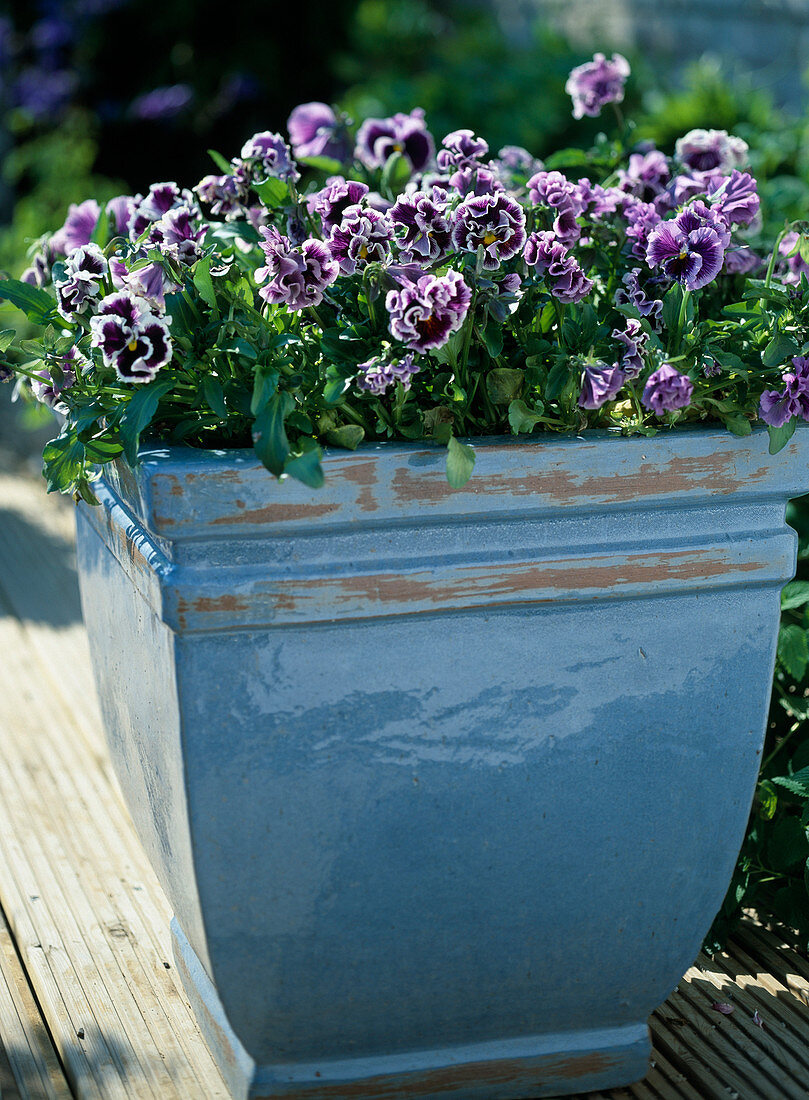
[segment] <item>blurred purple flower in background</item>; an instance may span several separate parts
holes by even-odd
[[[193,90],[188,84],[179,83],[169,86],[159,87],[134,99],[129,108],[129,113],[137,119],[150,121],[171,119],[183,112],[193,102]]]
[[[65,224],[51,236],[49,244],[50,251],[55,256],[64,256],[80,246],[89,244],[95,231],[101,211],[98,203],[93,199],[89,199],[79,204],[70,204]]]
[[[368,118],[361,125],[356,138],[356,156],[369,168],[383,167],[393,152],[399,152],[408,158],[414,171],[421,171],[432,158],[434,151],[434,142],[424,123],[424,110],[416,108],[410,114],[398,113],[386,119]]]
[[[747,160],[748,146],[742,139],[728,134],[726,131],[694,129],[676,141],[675,155],[684,166],[697,172],[705,172],[718,171],[724,174],[729,174],[733,168],[742,168]]]
[[[332,109],[327,104],[315,101],[299,105],[290,114],[287,125],[291,143],[295,156],[299,158],[319,157],[323,156],[333,158],[342,162],[348,158],[351,148],[345,130]]]
[[[609,103],[620,103],[624,97],[624,84],[630,73],[630,66],[624,57],[616,52],[610,61],[601,53],[596,53],[591,61],[574,68],[571,72],[564,89],[573,99],[573,116],[578,119],[584,116],[596,117],[600,114],[602,107]]]

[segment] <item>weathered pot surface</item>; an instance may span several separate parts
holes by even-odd
[[[326,456],[324,489],[275,483],[249,452],[147,451],[136,475],[122,471],[99,487],[103,508],[79,510],[79,549],[84,607],[113,758],[137,827],[174,908],[176,957],[202,1025],[236,1097],[514,1099],[609,1088],[644,1076],[649,1049],[646,1019],[690,966],[730,879],[751,802],[763,738],[779,614],[779,589],[795,570],[795,537],[783,521],[786,499],[808,489],[806,428],[772,457],[763,431],[740,440],[721,429],[699,428],[626,439],[609,435],[479,443],[475,475],[461,491],[446,485],[442,451],[419,445],[380,445]]]

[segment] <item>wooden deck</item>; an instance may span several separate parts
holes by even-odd
[[[225,1100],[227,1092],[192,1017],[171,960],[168,927],[170,910],[136,839],[106,756],[81,620],[73,555],[72,505],[45,495],[43,486],[22,473],[4,473],[0,465],[0,1095],[3,1100],[117,1100],[124,1097],[188,1100]],[[655,1048],[653,1066],[645,1081],[630,1088],[589,1095],[589,1100],[728,1100],[805,1100],[809,1095],[809,963],[777,934],[750,920],[725,953],[711,960],[701,956],[651,1022]],[[719,1002],[733,1007],[727,1016],[714,1007]]]

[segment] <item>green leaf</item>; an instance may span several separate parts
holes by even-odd
[[[490,319],[481,334],[484,344],[489,355],[492,359],[496,359],[502,352],[504,339],[504,332],[502,324]]]
[[[324,173],[328,175],[339,175],[342,171],[342,166],[341,162],[333,158],[322,156],[316,156],[312,157],[300,157],[296,159],[296,163]]]
[[[809,603],[809,582],[797,580],[788,583],[784,588],[781,595],[781,609],[786,610],[798,607],[802,607]]]
[[[452,487],[457,489],[463,487],[471,476],[475,462],[475,452],[470,445],[462,443],[453,436],[450,436],[448,443],[446,465],[446,474],[447,480]]]
[[[225,402],[224,391],[218,379],[211,375],[205,375],[202,386],[204,398],[211,409],[225,421],[228,417],[228,409]]]
[[[285,473],[312,488],[317,489],[321,488],[325,480],[321,462],[322,453],[319,448],[313,448],[287,460],[284,469]]]
[[[278,372],[266,372],[260,369],[255,371],[253,392],[250,407],[251,415],[256,416],[266,406],[277,390],[279,376]]]
[[[760,817],[764,820],[771,820],[774,816],[777,808],[778,800],[778,793],[770,780],[763,780],[759,785],[757,792],[758,806],[758,812]]]
[[[809,798],[809,767],[802,769],[791,776],[774,777],[773,782],[787,789],[792,793],[804,798]]]
[[[207,149],[208,154],[223,174],[231,175],[233,171],[232,167],[226,159],[218,152],[212,149]]]
[[[412,166],[408,158],[399,152],[393,152],[388,158],[382,171],[381,184],[381,190],[384,195],[391,199],[396,197],[408,182],[412,173]]]
[[[173,382],[169,380],[141,384],[127,404],[118,426],[126,459],[133,467],[137,461],[137,453],[141,434],[153,419],[160,401],[172,388]]]
[[[495,404],[509,404],[517,398],[522,390],[524,382],[524,371],[511,368],[495,368],[487,373],[485,381],[489,398]]]
[[[509,423],[514,434],[530,433],[541,418],[541,415],[531,411],[523,400],[514,400],[509,406],[508,413]]]
[[[348,424],[329,430],[326,434],[325,438],[328,443],[335,446],[348,449],[353,451],[364,438],[365,434],[364,428],[359,425],[353,424]]]
[[[770,455],[774,455],[784,448],[796,430],[797,422],[797,418],[793,417],[784,425],[780,427],[775,427],[768,424],[769,444],[769,451]]]
[[[210,272],[211,261],[209,256],[198,261],[195,267],[193,277],[193,283],[200,296],[205,303],[218,313],[216,295]]]
[[[550,401],[556,400],[560,395],[569,381],[571,374],[570,362],[566,359],[560,359],[550,370],[547,383],[545,389],[545,397]]]
[[[266,468],[278,478],[284,471],[284,467],[290,452],[290,448],[284,425],[284,421],[288,413],[294,408],[295,402],[291,395],[285,392],[276,392],[255,418],[252,433],[255,453]]]
[[[743,437],[749,436],[752,432],[752,427],[750,421],[742,413],[736,413],[723,416],[724,425],[736,436]]]
[[[550,171],[564,167],[576,167],[586,165],[590,163],[590,155],[586,152],[580,149],[574,148],[567,148],[558,151],[552,154],[546,159],[545,164],[546,169]]]
[[[683,287],[678,283],[674,283],[664,297],[661,318],[666,329],[674,330],[677,328],[683,297]]]
[[[44,471],[49,492],[56,490],[64,492],[72,491],[83,472],[85,457],[85,445],[72,434],[61,435],[46,444],[43,450]]]
[[[799,863],[804,862],[809,854],[809,845],[807,841],[806,834],[797,817],[785,817],[775,823],[767,843],[767,857],[769,865],[774,871],[787,871]]]
[[[16,334],[16,329],[4,329],[0,331],[0,352],[6,351],[13,341]]]
[[[745,374],[749,373],[748,365],[738,356],[734,354],[714,347],[711,349],[711,353],[718,363],[725,368]]]
[[[778,660],[790,676],[797,681],[801,680],[809,663],[809,648],[805,631],[799,626],[795,624],[781,625],[779,632],[777,650]]]
[[[275,209],[283,205],[290,205],[291,199],[289,185],[280,179],[272,177],[253,187],[262,203],[269,209]]]
[[[782,333],[778,333],[767,344],[762,354],[762,363],[767,367],[774,367],[785,363],[787,359],[798,354],[799,349],[797,343],[790,337]]]
[[[53,313],[55,309],[55,300],[42,289],[17,280],[8,279],[0,281],[0,299],[7,300],[25,313],[30,320],[37,324],[44,324]]]

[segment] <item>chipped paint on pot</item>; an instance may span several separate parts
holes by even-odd
[[[475,475],[461,491],[446,485],[442,450],[420,445],[381,445],[326,455],[324,489],[275,483],[248,452],[147,451],[136,473],[121,468],[99,487],[102,509],[79,509],[79,552],[84,606],[111,752],[136,825],[175,911],[175,957],[205,1033],[237,1098],[510,1100],[608,1088],[643,1077],[649,1049],[646,1019],[690,966],[730,879],[751,803],[764,732],[779,616],[779,590],[795,570],[795,536],[784,522],[785,500],[809,488],[804,427],[777,456],[768,456],[766,432],[739,439],[721,430],[699,428],[626,439],[595,432],[584,437],[479,442]]]

